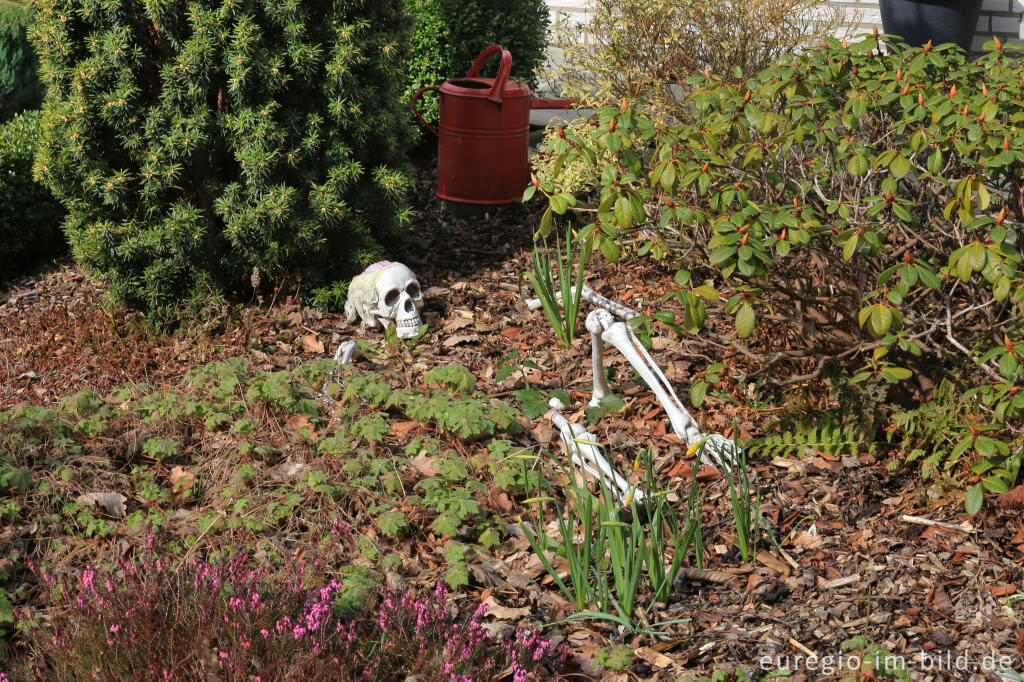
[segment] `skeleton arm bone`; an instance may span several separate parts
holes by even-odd
[[[586,328],[591,333],[592,349],[592,365],[593,391],[589,406],[596,407],[610,393],[603,366],[604,343],[601,335],[606,326],[614,322],[611,313],[600,309],[591,312],[586,319]]]
[[[552,401],[554,411],[551,416],[551,421],[559,430],[572,462],[578,465],[586,472],[612,488],[618,488],[620,500],[624,500],[634,487],[623,477],[619,474],[603,456],[598,448],[596,436],[586,431],[584,427],[570,422],[557,411],[561,406],[557,401]],[[645,499],[642,491],[635,491],[634,498],[639,504]]]
[[[601,342],[606,342],[616,347],[637,371],[652,390],[667,412],[674,431],[690,445],[698,441],[702,435],[696,420],[685,410],[665,376],[627,325],[613,320],[610,315],[601,311],[594,311],[587,317],[587,328],[593,336],[599,336]],[[595,387],[598,383],[597,376],[603,377],[603,361],[601,354],[595,353],[594,360]],[[594,343],[595,350],[600,347],[601,343]]]
[[[730,469],[736,458],[736,445],[719,434],[705,435],[692,415],[685,409],[668,380],[629,327],[624,322],[616,321],[604,310],[595,310],[587,316],[587,329],[591,332],[593,349],[594,399],[599,402],[607,392],[603,368],[603,342],[609,343],[617,348],[650,387],[668,415],[672,427],[676,434],[686,442],[688,447],[702,444],[701,461],[712,466]]]
[[[603,296],[595,291],[584,283],[581,288],[581,297],[594,305],[604,309],[624,319],[631,319],[640,315],[638,312],[621,303],[614,301]],[[525,304],[529,310],[536,310],[542,307],[540,299],[525,299]],[[554,292],[556,297],[560,302],[562,295],[560,290],[559,290]]]

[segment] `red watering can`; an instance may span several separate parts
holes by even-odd
[[[491,45],[479,55],[464,78],[446,80],[440,88],[429,86],[419,89],[412,98],[413,111],[421,122],[439,138],[437,196],[442,200],[471,204],[492,205],[518,202],[531,179],[528,156],[530,112],[532,108],[572,108],[572,101],[531,100],[529,88],[523,83],[508,80],[512,63],[511,53],[498,45]],[[428,124],[415,105],[418,100],[427,89],[440,92],[439,130]],[[477,77],[481,68],[494,55],[500,53],[501,58],[496,78]]]

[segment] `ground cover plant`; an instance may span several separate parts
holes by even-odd
[[[128,1],[102,8],[87,0],[58,0],[38,4],[32,34],[49,94],[43,110],[43,137],[35,168],[38,176],[69,210],[64,229],[77,261],[109,280],[112,296],[150,314],[153,321],[172,320],[182,301],[201,308],[220,297],[241,297],[253,292],[270,296],[285,283],[300,281],[324,306],[341,305],[345,279],[380,257],[381,243],[395,236],[407,216],[404,159],[410,126],[399,99],[406,23],[402,2],[234,4],[207,8]]]

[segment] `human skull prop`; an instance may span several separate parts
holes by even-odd
[[[420,313],[424,304],[417,276],[405,265],[395,262],[382,261],[368,267],[350,283],[348,298],[345,307],[348,322],[354,322],[357,316],[362,320],[363,326],[372,327],[379,324],[386,329],[389,323],[394,323],[397,335],[401,338],[411,338],[422,324]]]

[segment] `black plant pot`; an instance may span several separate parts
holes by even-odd
[[[983,0],[879,0],[884,33],[901,36],[911,46],[924,46],[930,39],[933,45],[952,42],[957,44],[966,51],[970,50]]]

